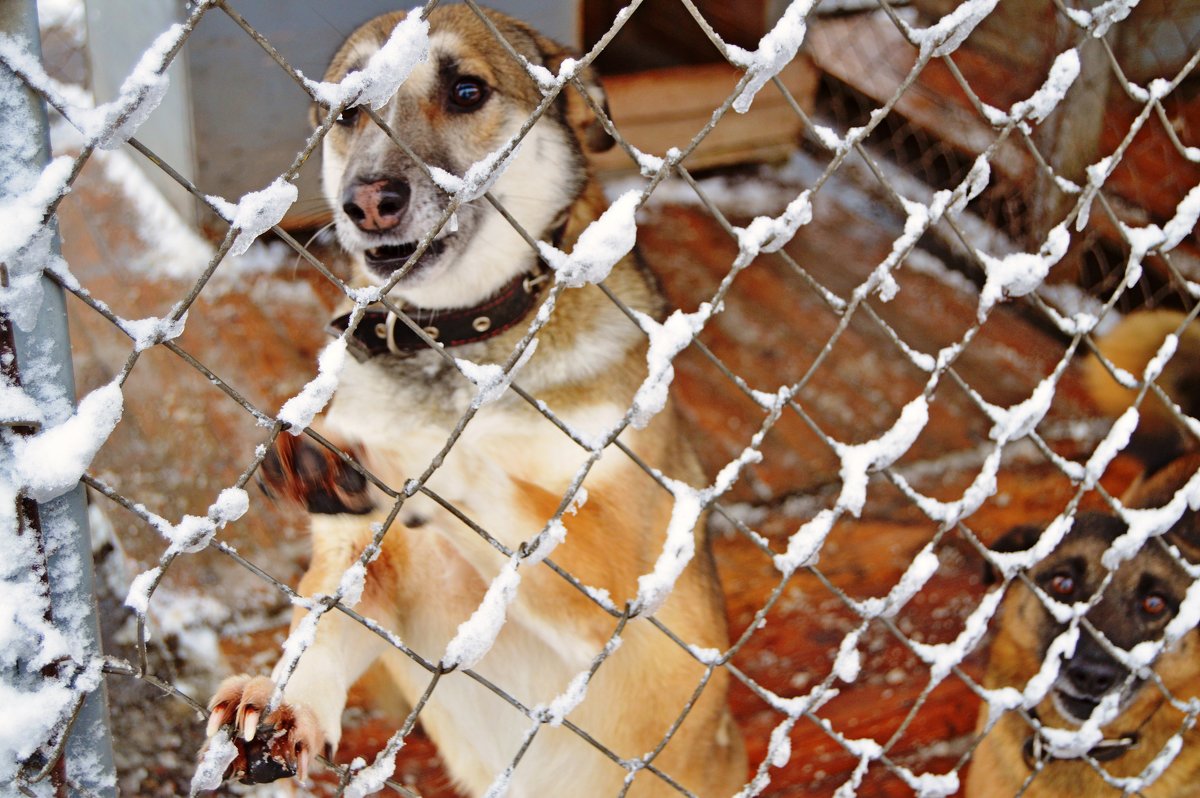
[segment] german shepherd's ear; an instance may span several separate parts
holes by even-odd
[[[1122,499],[1126,506],[1137,509],[1145,509],[1161,507],[1169,503],[1178,491],[1186,485],[1200,469],[1200,452],[1193,452],[1177,458],[1161,468],[1152,475],[1136,483]],[[1166,534],[1167,541],[1179,547],[1186,557],[1194,563],[1200,563],[1200,516],[1195,510],[1187,509],[1179,520]]]
[[[1185,511],[1179,522],[1166,534],[1167,541],[1177,546],[1186,559],[1193,564],[1200,564],[1200,516],[1197,512],[1189,509]]]
[[[990,547],[991,551],[1006,553],[1024,551],[1033,547],[1042,533],[1042,527],[1029,524],[1015,526],[1007,532]],[[990,563],[985,561],[984,565],[983,580],[984,584],[989,586],[995,584],[999,581],[999,576],[995,569]]]

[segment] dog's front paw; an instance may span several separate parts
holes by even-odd
[[[264,717],[276,685],[268,677],[240,675],[227,678],[219,687],[209,704],[208,736],[212,737],[222,726],[233,725],[232,737],[239,752],[226,773],[226,778],[237,778],[244,783],[265,783],[296,775],[305,781],[311,757],[323,747],[324,736],[314,714],[305,706],[283,702],[272,712]]]

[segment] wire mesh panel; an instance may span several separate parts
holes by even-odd
[[[56,158],[12,202],[0,310],[19,327],[30,285],[12,255],[57,225],[64,252],[34,268],[71,294],[81,401],[75,413],[19,440],[1,429],[5,488],[17,500],[88,486],[105,656],[72,664],[110,694],[119,785],[127,795],[173,795],[236,788],[222,781],[326,629],[345,629],[344,649],[374,653],[324,675],[333,691],[357,681],[347,708],[313,707],[341,743],[310,768],[302,789],[319,795],[1188,795],[1200,770],[1196,394],[1200,17],[1185,1],[758,3],[742,20],[705,3],[636,1],[587,7],[587,51],[576,58],[530,59],[524,39],[541,40],[468,2],[428,5],[383,27],[380,57],[352,60],[337,83],[303,74],[238,12],[241,2],[199,1],[138,60],[119,97],[95,108],[69,82],[80,80],[78,13],[47,6],[47,60],[0,37],[0,59],[52,112]],[[315,128],[299,153],[265,152],[279,178],[238,199],[185,178],[136,137],[191,33],[219,18],[288,74],[313,103]],[[487,255],[543,264],[515,288],[512,350],[462,356],[453,320],[423,311],[422,261],[452,250],[484,218],[499,229]],[[464,82],[456,71],[454,124],[495,92],[533,109],[512,120],[502,146],[473,153],[482,136],[463,121],[451,141],[397,115],[448,40],[474,37],[518,83]],[[404,164],[437,200],[411,243],[390,240],[355,257],[344,230],[415,212],[409,186],[380,176],[346,194],[346,131],[370,131],[383,162]],[[652,152],[627,138],[588,69],[688,72],[691,85],[663,73],[637,87],[670,144]],[[69,712],[3,754],[21,795],[68,789],[43,777],[59,756]],[[615,320],[562,371],[589,375],[577,385],[542,383],[533,365],[588,313]],[[401,607],[457,616],[449,642],[423,636],[422,618],[364,610],[401,577],[389,571],[397,541],[427,541],[406,563]],[[273,673],[261,707],[232,727],[205,724],[222,677]],[[712,723],[720,745],[746,746],[735,787],[687,780],[704,769],[693,728],[729,710],[730,728]],[[593,174],[572,158],[556,158],[546,131],[558,125],[615,141],[601,193]],[[341,229],[304,233],[282,228],[297,182],[324,148],[327,187],[300,216],[334,218]],[[221,224],[206,240],[160,199],[143,169],[162,170]],[[735,75],[701,118],[686,117],[679,86],[693,86],[715,62]],[[772,104],[801,133],[788,153],[736,123]],[[597,209],[590,224],[535,216],[528,203],[558,191]],[[624,380],[633,387],[621,406],[583,418],[571,402]],[[331,400],[378,433],[347,442],[322,425]],[[630,340],[637,374],[606,371],[607,340]],[[596,776],[551,766],[543,752],[584,750]],[[575,665],[560,685],[518,634]],[[359,357],[383,366],[397,388],[345,376]],[[343,566],[323,574],[335,531],[353,529]],[[491,308],[511,302],[505,286],[458,286]],[[626,529],[649,529],[653,551],[633,557]],[[651,725],[645,750],[623,750],[627,728]],[[465,337],[492,332],[491,312],[462,320]],[[523,476],[553,466],[568,475],[551,489]],[[669,429],[663,454],[647,450],[642,429]],[[0,383],[0,418],[26,395]],[[225,110],[233,147],[239,120],[260,108]],[[733,163],[733,138],[765,163]],[[593,535],[594,559],[574,558],[576,540]],[[633,574],[623,588],[607,589],[603,573]],[[679,28],[675,50],[646,46]]]

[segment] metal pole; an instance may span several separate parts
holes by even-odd
[[[70,642],[71,657],[91,669],[75,679],[74,689],[93,684],[74,717],[62,749],[48,739],[36,759],[26,763],[24,778],[33,778],[39,769],[52,775],[24,787],[31,794],[116,796],[116,782],[104,680],[95,667],[101,654],[85,496],[81,485],[65,494],[39,505],[27,499],[18,500],[18,535],[25,535],[45,557],[45,593],[50,597],[46,620]],[[69,416],[76,402],[64,294],[55,282],[40,276],[40,302],[32,319],[4,318],[5,307],[0,306],[0,333],[8,332],[0,347],[9,349],[2,361],[10,385],[19,381],[20,389],[37,403],[45,424],[54,424]],[[14,75],[0,64],[0,199],[10,199],[29,191],[49,159],[49,138],[45,105]],[[0,31],[40,59],[41,51],[35,0],[0,0]],[[59,257],[59,244],[54,220],[45,220],[52,228],[44,240],[35,240],[0,266],[0,282],[6,283],[39,271],[48,257]],[[42,671],[44,679],[61,678],[52,664]],[[36,303],[39,290],[27,294]],[[62,762],[52,761],[61,749]]]

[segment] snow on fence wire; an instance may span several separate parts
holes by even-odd
[[[1074,486],[1059,519],[1069,520],[1085,497],[1097,494],[1119,514],[1124,509],[1097,482],[1130,435],[1129,415],[1077,462],[1061,456],[1040,430],[1076,353],[1090,350],[1093,333],[1136,286],[1151,257],[1192,321],[1200,285],[1181,244],[1195,242],[1200,186],[1192,186],[1167,219],[1133,226],[1111,199],[1108,182],[1143,126],[1162,123],[1182,160],[1200,164],[1200,149],[1183,143],[1163,105],[1195,71],[1200,54],[1144,86],[1127,79],[1106,38],[1137,3],[1113,0],[1084,9],[1054,4],[1061,25],[1072,32],[1034,93],[1005,109],[987,106],[954,64],[964,41],[996,10],[997,0],[966,0],[930,24],[879,2],[887,23],[917,55],[893,94],[851,127],[806,112],[776,77],[803,45],[818,2],[795,0],[753,52],[724,43],[690,0],[683,3],[723,57],[745,74],[705,127],[661,156],[635,151],[621,137],[620,118],[604,122],[640,170],[641,180],[596,225],[592,252],[544,253],[559,273],[547,303],[582,282],[603,282],[604,267],[628,251],[638,230],[634,217],[668,181],[683,181],[737,248],[723,278],[697,310],[679,309],[662,325],[641,319],[652,353],[641,400],[626,416],[656,411],[650,397],[673,382],[672,360],[688,347],[698,352],[761,412],[742,448],[709,486],[682,487],[652,475],[675,499],[677,512],[695,518],[704,506],[771,570],[774,587],[728,652],[693,652],[709,669],[724,668],[772,715],[770,735],[748,741],[755,755],[743,795],[765,794],[807,756],[790,743],[800,724],[812,724],[856,763],[833,787],[841,795],[857,794],[869,771],[882,768],[918,795],[954,795],[979,738],[957,745],[949,767],[925,771],[902,762],[896,746],[943,680],[957,679],[995,712],[1018,712],[1036,729],[1032,709],[1045,694],[1046,682],[1031,683],[1022,695],[985,690],[965,662],[979,650],[1005,590],[1024,575],[1009,566],[1003,584],[964,612],[959,633],[935,644],[895,620],[939,571],[938,547],[954,535],[982,555],[986,548],[971,518],[995,495],[1005,456],[1024,441]],[[164,32],[131,73],[118,100],[89,109],[47,75],[30,45],[8,31],[0,39],[4,102],[28,87],[79,131],[78,154],[61,155],[18,178],[38,156],[28,144],[43,136],[24,116],[6,113],[0,124],[4,231],[0,238],[0,313],[18,338],[33,331],[46,277],[129,338],[128,358],[111,380],[68,407],[68,391],[43,387],[56,367],[43,362],[37,338],[17,364],[5,348],[0,392],[4,623],[0,625],[5,704],[17,719],[0,737],[0,779],[26,795],[113,793],[113,776],[103,767],[103,743],[68,751],[68,769],[57,767],[79,700],[119,680],[138,680],[201,712],[206,697],[153,668],[145,629],[162,580],[202,551],[216,552],[317,620],[336,603],[303,598],[223,538],[256,500],[246,488],[278,434],[308,426],[337,385],[338,341],[317,361],[318,376],[278,411],[256,405],[215,367],[206,366],[179,344],[190,309],[230,259],[270,230],[350,300],[362,306],[381,294],[356,291],[277,223],[296,196],[295,177],[340,113],[375,92],[386,98],[404,72],[372,73],[356,86],[320,87],[305,81],[236,13],[237,2],[207,0],[193,4],[185,22]],[[232,203],[208,195],[158,159],[135,136],[166,90],[165,70],[193,30],[212,14],[229,14],[325,107],[319,126],[277,181]],[[56,211],[89,160],[101,150],[138,150],[230,225],[203,272],[163,318],[126,319],[89,291],[52,249]],[[235,481],[214,494],[207,513],[171,520],[88,466],[121,420],[124,384],[153,351],[167,350],[196,370],[267,431]],[[157,562],[133,579],[124,602],[136,616],[136,657],[98,656],[79,615],[48,611],[47,588],[79,583],[79,570],[46,558],[68,543],[29,532],[30,502],[41,503],[42,518],[82,480],[96,503],[111,502],[136,516],[165,541]],[[779,214],[736,225],[706,183],[689,172],[686,159],[721,117],[749,110],[759,93],[772,89],[787,95],[822,165]],[[802,376],[785,384],[754,384],[698,337],[722,312],[738,277],[768,256],[780,260],[802,291],[823,303],[833,329]],[[871,138],[932,61],[947,65],[992,137],[952,184],[936,190],[873,155]],[[811,224],[824,192],[852,164],[865,165],[884,204],[903,217],[903,230],[867,277],[848,289],[831,287],[786,247]],[[888,348],[877,356],[905,361],[922,375],[923,385],[887,422],[853,441],[828,430],[807,390],[853,323],[875,328]],[[859,599],[824,575],[820,560],[832,530],[862,514],[878,473],[935,527],[898,580],[879,598]],[[798,416],[837,462],[837,482],[821,509],[807,512],[788,537],[771,539],[728,497],[733,483],[764,459],[765,441],[787,416]],[[927,233],[951,241],[978,282],[972,320],[938,351],[923,352],[908,343],[881,309],[903,295],[898,278]],[[827,652],[832,664],[820,678],[791,690],[755,679],[745,653],[771,654],[761,629],[801,574],[820,581],[853,620]],[[1005,407],[990,405],[959,371],[959,361],[1001,306],[1016,304],[1064,339],[1063,352],[1024,401]],[[1140,109],[1114,146],[1073,178],[1059,172],[1035,133],[1069,95],[1096,50],[1116,87]],[[925,668],[925,685],[886,739],[852,736],[821,715],[822,708],[861,677],[867,633],[882,628]],[[939,499],[918,490],[898,465],[930,425],[947,386],[956,387],[990,424],[977,472],[957,498]],[[996,154],[1013,145],[1032,158],[1040,185],[1054,185],[1065,198],[1055,216],[1015,224],[1025,247],[999,247],[1000,236],[981,241],[971,206],[991,185]],[[1124,248],[1119,280],[1107,284],[1079,309],[1046,283],[1094,214],[1106,217]],[[423,787],[384,779],[419,718],[417,706],[378,754],[379,767],[341,766],[337,793],[366,794],[386,784],[402,795],[420,795]],[[520,388],[518,350],[505,366],[460,364],[466,377],[490,392],[516,391],[569,436],[568,427]],[[439,226],[464,202],[493,199],[485,190],[516,140],[461,179],[442,181],[449,200]],[[1149,785],[1176,754],[1200,708],[1183,697],[1169,696],[1185,715],[1178,732],[1144,776],[1122,782],[1096,766],[1118,795]],[[546,99],[581,88],[571,75],[531,71]],[[580,63],[588,64],[634,14],[649,13],[654,4],[634,1]],[[422,26],[413,24],[395,53],[410,66],[425,44]],[[1137,388],[1134,406],[1154,400],[1158,363],[1130,379]],[[638,598],[651,607],[671,589],[670,567],[663,567]],[[1175,635],[1191,630],[1200,607],[1200,590],[1192,589],[1180,610]],[[397,506],[424,488],[437,463],[407,484],[387,487]],[[1060,751],[1086,751],[1097,730],[1089,724],[1073,739],[1054,738]],[[485,649],[495,629],[460,641]],[[194,785],[213,785],[212,767],[200,767]],[[655,751],[625,767],[654,770]],[[532,322],[523,349],[547,320],[545,313]],[[502,683],[487,683],[495,693],[519,708]],[[551,715],[525,709],[534,730]],[[1173,519],[1159,517],[1146,536],[1163,532]],[[298,634],[286,646],[297,657],[306,641]],[[499,608],[504,584],[484,599]],[[439,652],[420,652],[436,672]],[[607,649],[596,652],[593,668],[603,668]],[[486,537],[484,519],[465,519]],[[616,428],[602,442],[619,449]],[[1174,518],[1190,498],[1181,491]],[[1087,622],[1073,616],[1071,634]],[[460,433],[479,405],[460,420]]]

